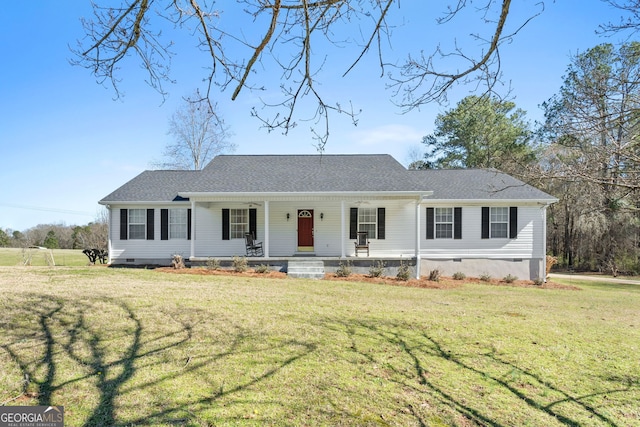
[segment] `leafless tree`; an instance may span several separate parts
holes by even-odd
[[[607,269],[617,273],[621,264],[627,260],[638,260],[638,244],[640,205],[640,152],[638,148],[640,133],[640,43],[632,42],[616,47],[610,44],[601,44],[575,56],[569,65],[561,91],[544,105],[546,119],[544,127],[549,144],[544,153],[538,174],[554,183],[549,189],[556,188],[561,202],[556,210],[564,208],[564,212],[556,212],[550,224],[563,224],[563,251],[570,266],[574,260],[586,260],[591,268]]]
[[[90,238],[88,243],[91,248],[107,249],[108,235],[108,230],[109,224],[108,220],[109,212],[105,207],[101,207],[97,214],[94,222],[89,223],[91,234]]]
[[[106,250],[108,246],[108,213],[107,209],[103,207],[98,211],[95,221],[89,223],[83,226],[74,226],[72,229],[72,235],[73,243],[67,248],[80,249],[102,249]]]
[[[345,76],[368,54],[377,55],[381,76],[387,76],[401,107],[407,111],[429,102],[444,100],[448,92],[455,84],[472,82],[491,92],[500,77],[500,45],[510,40],[531,19],[543,10],[543,2],[537,3],[538,10],[531,12],[530,18],[507,25],[512,0],[486,0],[479,5],[469,0],[446,1],[443,10],[432,9],[440,25],[454,27],[458,24],[456,18],[464,13],[473,13],[482,30],[471,35],[476,50],[466,50],[467,43],[461,39],[447,40],[452,50],[446,50],[440,40],[431,41],[419,52],[410,53],[406,58],[389,58],[391,53],[392,29],[403,18],[400,0],[241,0],[224,10],[216,9],[214,0],[122,0],[119,6],[93,5],[93,18],[82,20],[85,36],[74,50],[75,56],[73,63],[90,69],[99,82],[110,83],[119,97],[120,69],[131,55],[137,57],[146,71],[148,84],[166,96],[165,83],[171,82],[170,63],[174,55],[172,38],[180,29],[195,35],[195,45],[204,52],[209,64],[202,99],[210,99],[213,87],[232,90],[231,99],[235,100],[245,90],[268,90],[271,82],[260,83],[260,67],[281,70],[280,98],[273,102],[263,101],[263,106],[280,107],[265,117],[262,108],[253,108],[252,113],[270,130],[281,129],[286,133],[301,120],[310,120],[319,148],[323,148],[329,135],[329,113],[343,114],[355,121],[358,113],[347,100],[328,101],[321,92],[321,73],[331,54],[318,54],[333,46],[337,48],[345,60],[339,66]],[[413,22],[420,26],[428,17]],[[416,35],[427,37],[416,27]],[[466,27],[457,34],[469,34]],[[222,19],[225,14],[232,15],[233,19]]]
[[[165,147],[164,155],[165,161],[158,162],[154,165],[164,169],[191,170],[201,170],[214,156],[235,151],[235,145],[228,140],[229,131],[223,120],[215,110],[211,103],[205,100],[199,99],[196,92],[192,97],[185,99],[185,103],[173,114],[169,122],[169,129],[168,133],[174,140]]]
[[[637,33],[640,29],[640,0],[602,0],[604,1],[613,7],[619,9],[623,14],[617,22],[611,22],[605,23],[600,26],[600,33],[611,33],[628,32],[632,35]]]
[[[413,145],[407,150],[406,157],[406,163],[408,164],[407,168],[411,170],[415,170],[424,169],[426,165],[424,161],[424,153],[422,147],[417,145]]]
[[[612,199],[623,199],[628,193],[640,189],[640,152],[637,147],[640,134],[640,43],[634,42],[616,48],[610,44],[601,44],[575,56],[567,71],[560,93],[544,104],[546,120],[544,129],[549,139],[558,148],[548,152],[560,160],[563,167],[549,171],[559,176],[589,181],[599,184]]]

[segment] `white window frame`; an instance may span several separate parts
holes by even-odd
[[[435,239],[453,239],[454,235],[454,207],[436,207],[434,210],[434,235]]]
[[[147,209],[129,209],[128,212],[127,225],[128,239],[133,240],[146,240],[146,221]],[[142,231],[138,230],[141,228]]]
[[[490,207],[489,221],[490,235],[489,233],[491,239],[500,238],[509,238],[509,207]]]
[[[367,232],[367,239],[376,239],[377,235],[378,209],[366,207],[367,208],[358,208],[358,232]]]
[[[246,233],[249,233],[249,209],[229,209],[229,225],[230,239],[244,239]]]
[[[188,210],[185,208],[179,208],[177,209],[169,209],[168,227],[169,229],[169,239],[187,239],[188,227]]]

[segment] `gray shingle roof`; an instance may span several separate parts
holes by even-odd
[[[430,199],[487,200],[556,200],[547,194],[508,175],[495,170],[440,170],[408,171],[390,155],[223,155],[215,158],[201,171],[145,171],[102,199],[100,203],[125,202],[169,202],[175,200],[179,193],[227,193],[237,195],[241,193],[291,193],[356,192],[421,192],[434,191]]]
[[[102,199],[99,203],[120,202],[166,202],[173,201],[178,195],[179,191],[185,191],[193,182],[193,180],[202,172],[198,171],[179,171],[159,170],[157,171],[147,171],[143,172],[114,191]]]
[[[428,199],[436,199],[479,200],[483,199],[494,200],[529,200],[556,201],[554,197],[509,175],[494,169],[437,169],[435,170],[407,171],[413,174],[422,182],[424,187],[433,191],[433,195]]]
[[[406,169],[390,155],[259,155],[231,156],[223,155],[213,159],[195,183],[192,192],[218,192],[222,193],[271,192],[277,193],[292,192],[336,192],[359,191],[413,191],[419,189],[408,182]]]

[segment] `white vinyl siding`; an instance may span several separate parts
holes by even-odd
[[[537,206],[518,206],[518,233],[516,238],[496,238],[482,239],[482,226],[481,215],[482,207],[478,205],[463,205],[462,212],[462,240],[450,239],[428,240],[423,236],[420,244],[422,257],[437,259],[468,258],[482,258],[486,259],[507,258],[511,259],[518,258],[526,259],[531,258],[541,258],[545,256],[543,243],[545,238],[544,221],[544,208]],[[509,207],[505,207],[508,219]]]
[[[169,239],[186,239],[187,235],[188,209],[169,209]]]
[[[111,251],[110,256],[113,263],[124,264],[132,260],[136,263],[144,263],[166,265],[170,265],[171,259],[171,254],[179,254],[186,258],[190,256],[191,240],[183,239],[161,240],[160,235],[161,209],[176,209],[175,205],[160,204],[141,207],[131,208],[125,205],[117,205],[110,208]],[[121,215],[119,215],[120,209],[128,209],[127,229],[131,223],[131,212],[138,211],[142,212],[142,217],[145,224],[143,230],[145,237],[136,239],[120,240],[119,237]],[[147,209],[154,209],[155,240],[147,240],[146,232]]]
[[[139,239],[146,239],[146,209],[129,209],[128,214],[128,239],[134,240]]]
[[[325,201],[309,200],[299,201],[273,201],[269,203],[269,237],[268,241],[270,257],[289,257],[295,255],[298,247],[297,222],[297,210],[314,210],[314,256],[340,257],[343,246],[348,257],[354,254],[354,239],[349,239],[349,220],[350,208],[356,206],[346,202],[343,219],[340,200]],[[222,208],[241,209],[240,203],[231,204],[227,201],[216,201],[205,204],[196,204],[195,232],[194,239],[196,257],[228,257],[245,254],[244,240],[234,239],[222,240]],[[377,209],[382,207],[386,208],[386,240],[375,239],[371,243],[371,250],[387,256],[415,256],[415,203],[408,203],[404,200],[380,200],[367,207],[374,210],[377,218]],[[257,208],[257,231],[256,240],[264,243],[266,250],[264,205]]]
[[[423,259],[517,259],[544,258],[544,207],[532,204],[518,206],[518,233],[515,239],[481,239],[481,209],[487,203],[469,204],[456,202],[455,206],[462,205],[462,239],[446,239],[426,240],[425,229],[425,205],[421,205],[419,221],[416,226],[416,205],[414,200],[373,200],[368,207],[376,209],[383,206],[386,211],[386,238],[382,240],[377,239],[371,242],[371,255],[415,257],[417,225],[420,241],[420,254]],[[245,255],[244,239],[222,240],[222,208],[247,211],[246,204],[238,202],[232,204],[227,201],[209,201],[195,203],[192,240],[160,240],[160,226],[155,228],[156,240],[119,240],[120,209],[140,210],[146,223],[146,208],[155,208],[155,224],[160,224],[160,209],[176,209],[175,204],[161,204],[133,209],[126,205],[111,206],[111,258],[117,263],[125,263],[127,259],[148,260],[170,263],[170,254],[177,253],[189,258],[193,243],[195,257],[228,257]],[[314,209],[314,254],[320,257],[339,257],[343,247],[347,256],[354,256],[354,239],[349,238],[349,209],[357,205],[346,202],[343,211],[340,200],[321,201],[315,200],[297,201],[270,201],[269,206],[269,256],[274,257],[292,257],[297,249],[297,222],[295,218],[298,209]],[[257,240],[267,244],[265,237],[265,210],[264,205],[257,208]],[[439,207],[447,208],[454,204],[442,203]],[[186,209],[189,204],[180,205]]]
[[[490,207],[490,238],[508,238],[509,222],[509,207]]]
[[[238,204],[225,201],[208,203],[204,205],[196,204],[194,221],[192,227],[195,225],[195,232],[192,236],[194,247],[194,257],[222,257],[245,256],[246,252],[244,234],[249,232],[249,209]],[[256,241],[264,242],[264,209],[257,209],[257,230]],[[223,209],[229,209],[229,240],[223,240],[222,213]],[[234,237],[233,232],[234,211],[237,219],[238,214],[245,219],[237,223],[236,232],[238,237]],[[272,236],[274,232],[272,227]]]

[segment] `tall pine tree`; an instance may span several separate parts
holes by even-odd
[[[426,149],[425,160],[428,167],[435,168],[493,168],[513,173],[519,170],[519,165],[533,161],[535,157],[530,142],[532,134],[529,124],[525,119],[525,111],[516,108],[514,102],[504,101],[488,97],[469,96],[463,99],[455,108],[437,116],[434,133],[423,138]]]

